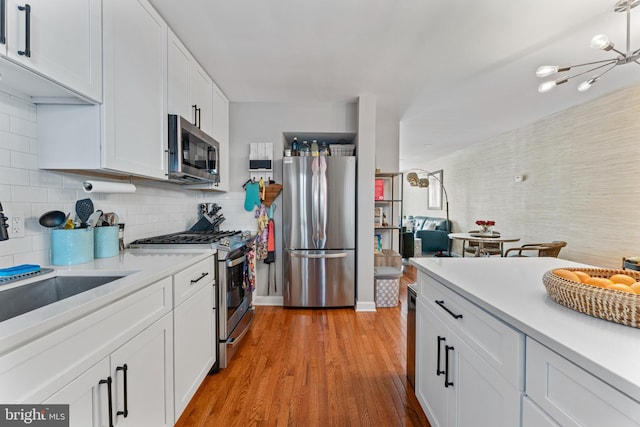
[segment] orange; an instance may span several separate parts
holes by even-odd
[[[631,288],[635,293],[640,294],[640,282],[636,282],[630,286],[630,290]]]
[[[619,283],[627,285],[631,285],[635,283],[636,279],[628,275],[624,274],[615,274],[610,277],[610,280],[614,282],[615,283]]]
[[[630,286],[623,284],[619,283],[615,283],[608,286],[608,289],[614,290],[631,293],[636,293],[630,287]]]
[[[573,272],[565,269],[555,269],[557,270],[553,270],[553,274],[562,278],[580,283],[581,281],[579,277]]]
[[[581,282],[585,283],[587,279],[590,279],[591,277],[588,273],[581,271],[580,271],[576,270],[578,271],[573,271],[579,278],[581,281]]]
[[[590,285],[600,287],[602,288],[606,288],[614,283],[611,280],[606,278],[593,277],[584,282]]]

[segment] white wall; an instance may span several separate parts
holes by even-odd
[[[635,86],[561,112],[525,127],[498,136],[424,165],[427,170],[444,169],[444,182],[448,191],[454,231],[465,231],[475,228],[475,219],[496,220],[495,229],[506,235],[521,237],[521,243],[563,240],[569,243],[560,253],[560,258],[620,269],[623,257],[640,255],[638,244],[640,240],[640,134],[640,86]],[[515,183],[515,175],[525,175],[525,181]],[[423,214],[439,213],[425,208]],[[454,250],[461,250],[456,243]]]
[[[0,198],[6,217],[19,216],[26,218],[25,237],[0,241],[0,268],[25,263],[45,265],[50,263],[50,243],[49,230],[39,225],[38,217],[49,210],[73,211],[76,201],[90,196],[80,188],[85,176],[39,170],[37,166],[37,139],[36,131],[37,109],[34,105],[0,91]],[[139,238],[183,230],[191,226],[197,218],[199,204],[202,200],[202,194],[197,191],[188,191],[179,186],[171,184],[156,184],[135,180],[138,191],[132,194],[90,194],[96,209],[116,212],[125,224],[125,243]]]

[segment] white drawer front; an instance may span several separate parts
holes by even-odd
[[[603,426],[632,427],[640,427],[640,403],[630,398],[562,357],[556,353],[530,338],[526,340],[526,394],[539,406],[562,426],[587,426],[599,427]]]
[[[185,269],[174,276],[174,304],[176,307],[206,285],[210,286],[215,277],[215,257],[211,256]]]
[[[104,357],[114,348],[122,344],[171,310],[171,278],[168,277],[51,333],[16,350],[0,357],[0,402],[9,403],[39,403]]]
[[[491,366],[519,390],[524,390],[524,335],[428,276],[423,275],[420,295],[448,325],[464,337],[465,341]]]

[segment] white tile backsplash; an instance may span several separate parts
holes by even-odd
[[[125,243],[144,237],[186,230],[198,220],[198,204],[204,201],[214,201],[219,197],[225,197],[224,212],[228,220],[224,225],[228,230],[233,224],[243,229],[255,227],[255,221],[236,220],[241,217],[235,214],[235,203],[242,210],[244,193],[230,198],[212,193],[189,190],[182,186],[133,178],[138,190],[132,194],[122,194],[84,193],[81,184],[89,176],[37,169],[37,141],[36,137],[37,109],[34,105],[12,96],[0,92],[0,201],[7,217],[20,216],[25,217],[25,238],[12,237],[6,241],[0,241],[0,268],[25,263],[50,264],[50,231],[38,224],[38,217],[49,210],[60,210],[73,213],[76,200],[90,197],[96,209],[116,212],[125,224]]]

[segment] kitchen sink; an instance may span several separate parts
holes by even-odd
[[[123,275],[97,276],[71,276],[59,276],[48,278],[42,280],[0,291],[0,322],[20,315],[36,309],[103,285],[126,276]]]

